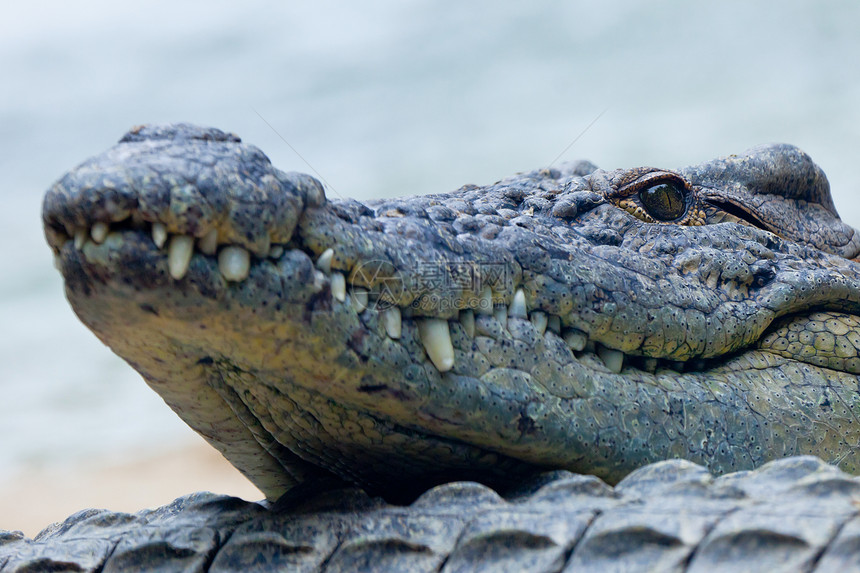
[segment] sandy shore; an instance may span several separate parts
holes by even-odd
[[[19,530],[32,537],[50,523],[61,521],[71,514],[85,508],[106,508],[118,511],[134,512],[144,508],[161,506],[182,495],[196,491],[209,491],[237,496],[247,500],[259,500],[265,497],[215,450],[201,441],[198,445],[192,445],[130,463],[83,468],[46,471],[32,471],[0,485],[0,529]]]

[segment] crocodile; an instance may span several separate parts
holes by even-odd
[[[790,145],[768,145],[676,171],[647,167],[604,171],[585,161],[520,174],[485,187],[467,185],[451,193],[364,202],[328,199],[320,182],[307,174],[280,172],[260,150],[221,130],[172,123],[135,127],[108,151],[81,164],[53,185],[44,199],[43,222],[71,307],[97,337],[135,368],[173,410],[264,492],[273,515],[300,515],[306,499],[356,487],[387,501],[346,503],[354,522],[332,526],[326,542],[343,549],[346,537],[373,537],[370,514],[381,511],[414,537],[378,537],[376,549],[406,546],[437,556],[418,541],[434,512],[434,492],[472,491],[476,508],[499,490],[515,501],[537,472],[557,471],[530,494],[564,491],[612,514],[592,496],[624,500],[627,490],[639,492],[634,505],[682,482],[696,490],[710,521],[699,541],[682,540],[682,566],[715,564],[728,553],[783,558],[785,546],[813,545],[779,528],[809,516],[809,504],[796,503],[797,482],[781,489],[766,480],[772,464],[830,501],[856,487],[860,433],[858,385],[860,370],[860,235],[838,217],[824,173],[804,152]],[[473,515],[491,562],[517,539],[529,547],[545,546],[560,528],[573,531],[578,508],[558,522],[550,509],[521,503],[522,512],[494,518],[458,507],[446,515]],[[787,505],[759,523],[760,537],[732,534],[705,560],[697,547],[755,496],[738,484],[744,479],[781,494],[769,500]],[[673,547],[656,526],[647,533],[633,525],[602,545],[620,568],[627,549]],[[597,567],[599,552],[579,553],[599,522],[591,516],[562,552],[562,564]],[[858,511],[842,496],[835,524],[804,563],[817,563]],[[292,520],[295,536],[257,537],[245,548],[259,553],[308,550]],[[235,502],[193,498],[178,506],[227,505],[214,513],[237,527],[258,517],[235,518]],[[508,525],[526,516],[555,532],[516,535]],[[658,494],[664,517],[691,503]],[[43,535],[49,546],[58,548],[57,531],[78,531],[75,519]],[[9,534],[9,546],[35,543]],[[524,549],[507,553],[523,560],[534,554]],[[183,514],[172,505],[158,516]]]

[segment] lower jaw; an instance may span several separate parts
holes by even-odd
[[[473,479],[502,487],[515,481],[518,477],[538,471],[540,467],[457,439],[434,434],[414,425],[400,425],[381,413],[376,415],[368,409],[351,407],[334,401],[322,393],[295,382],[290,375],[282,375],[273,380],[262,374],[243,370],[226,361],[215,361],[211,366],[218,381],[241,406],[252,412],[272,438],[303,459],[344,479],[362,486],[373,494],[379,494],[390,500],[404,500],[434,485],[453,480]],[[270,404],[279,404],[279,408],[273,411]]]
[[[597,475],[613,484],[638,466],[663,459],[682,458],[708,465],[715,474],[750,469],[772,459],[799,454],[815,454],[856,474],[860,429],[853,415],[858,406],[856,377],[841,373],[825,380],[819,368],[790,362],[768,353],[753,351],[734,359],[718,372],[674,376],[658,375],[645,380],[608,384],[608,380],[585,376],[567,381],[570,398],[551,397],[538,388],[529,396],[512,397],[507,405],[483,403],[462,393],[467,381],[442,378],[423,395],[405,395],[411,388],[375,387],[354,391],[362,376],[318,383],[308,377],[238,367],[226,361],[215,365],[224,381],[265,426],[267,432],[296,455],[343,478],[382,493],[405,482],[419,489],[451,479],[474,479],[503,487],[507,479],[543,469],[563,469]],[[481,392],[480,381],[473,380],[472,391]]]
[[[618,374],[609,369],[594,347],[573,351],[563,333],[547,328],[539,338],[534,322],[506,314],[476,316],[472,335],[460,321],[449,321],[456,360],[450,373],[443,375],[426,359],[417,318],[404,317],[399,339],[390,337],[382,320],[313,284],[317,272],[311,259],[300,251],[285,252],[282,259],[253,266],[245,282],[227,283],[211,259],[194,256],[185,279],[177,281],[168,275],[162,253],[127,240],[122,249],[96,244],[80,252],[67,245],[61,260],[71,300],[87,323],[110,344],[108,322],[85,317],[102,303],[91,296],[109,290],[117,305],[137,303],[127,317],[151,315],[160,303],[180,304],[159,319],[188,322],[186,336],[169,328],[157,328],[153,336],[172,336],[185,345],[185,358],[226,357],[255,375],[262,388],[278,390],[256,404],[259,416],[275,416],[262,405],[284,395],[301,406],[301,391],[317,393],[326,405],[302,410],[316,420],[338,410],[358,414],[349,427],[382,424],[386,429],[379,444],[358,440],[348,430],[336,433],[337,422],[325,421],[339,462],[309,454],[309,461],[328,465],[357,481],[383,484],[389,471],[355,472],[367,455],[383,464],[397,458],[402,476],[440,468],[433,460],[446,459],[439,449],[450,452],[443,472],[446,478],[474,467],[561,467],[595,474],[613,481],[641,464],[673,456],[708,462],[716,472],[750,468],[769,459],[797,453],[815,453],[853,473],[858,467],[854,457],[860,434],[854,413],[857,409],[857,377],[760,351],[744,351],[721,366],[707,365],[684,373],[660,364],[653,373],[630,362]],[[302,431],[293,418],[269,430],[307,456],[308,445],[294,436]],[[216,324],[192,321],[217,311],[226,313]],[[382,358],[399,356],[403,367],[381,368]],[[527,372],[530,378],[494,377],[491,371],[512,374]],[[258,321],[259,332],[242,332],[242,324]],[[233,328],[234,338],[218,335],[218,328]],[[260,306],[261,292],[270,294],[272,303]],[[277,386],[289,371],[291,388]],[[383,342],[376,346],[362,339],[371,335]],[[303,345],[277,340],[304,337]],[[542,346],[523,347],[527,338]],[[298,355],[308,362],[297,367]]]

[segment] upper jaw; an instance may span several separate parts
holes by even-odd
[[[57,181],[46,194],[43,204],[43,221],[47,240],[56,253],[67,239],[76,238],[79,247],[90,237],[98,244],[112,227],[147,229],[158,243],[170,236],[185,236],[195,239],[204,252],[225,245],[241,247],[257,257],[268,257],[273,246],[284,245],[290,240],[302,211],[325,203],[324,190],[319,182],[304,174],[283,172],[274,168],[267,157],[256,147],[240,143],[236,136],[213,129],[206,129],[186,124],[143,126],[133,129],[115,146],[104,153],[89,159]]]

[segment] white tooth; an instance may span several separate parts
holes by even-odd
[[[317,268],[327,274],[331,274],[331,265],[334,253],[332,248],[328,248],[321,254],[316,263]]]
[[[588,340],[584,333],[575,329],[565,330],[563,338],[566,344],[574,351],[581,351],[586,347]]]
[[[226,280],[231,281],[240,281],[244,279],[248,276],[250,268],[250,254],[246,249],[236,246],[228,246],[221,250],[218,256],[218,262],[219,270]]]
[[[543,335],[546,330],[548,322],[547,316],[544,312],[540,311],[533,311],[530,316],[531,321],[534,327],[539,334]]]
[[[491,287],[485,286],[481,292],[477,310],[478,314],[487,315],[493,315],[494,310]]]
[[[470,308],[465,310],[461,310],[459,314],[459,320],[468,336],[473,338],[475,334],[475,323],[474,312]]]
[[[547,329],[557,334],[560,334],[561,329],[560,316],[552,314],[548,316],[547,323]]]
[[[494,314],[495,318],[500,322],[503,328],[507,328],[507,322],[508,312],[507,305],[501,304],[495,307]]]
[[[269,255],[270,258],[277,259],[281,257],[284,253],[284,247],[280,245],[276,245],[271,248]]]
[[[313,290],[316,294],[322,291],[326,281],[326,275],[318,270],[314,270]]]
[[[528,317],[525,296],[522,289],[518,289],[515,293],[509,309],[509,316],[524,319]]]
[[[331,291],[334,298],[344,303],[346,296],[346,281],[344,275],[338,272],[331,273]]]
[[[350,295],[351,302],[356,313],[360,313],[367,308],[368,300],[368,292],[364,288],[358,287],[354,287]]]
[[[99,244],[103,242],[108,234],[109,228],[107,224],[103,222],[98,222],[93,225],[91,232],[91,236],[94,242]]]
[[[171,238],[168,250],[168,269],[171,276],[177,280],[181,279],[187,272],[193,252],[193,238],[185,235],[176,235]]]
[[[614,373],[620,373],[623,366],[624,355],[623,352],[609,348],[599,343],[596,347],[597,353],[608,369]]]
[[[402,318],[400,309],[393,305],[385,310],[382,315],[383,323],[388,336],[393,339],[399,339],[401,335]]]
[[[198,247],[200,251],[207,255],[214,255],[217,250],[217,229],[212,229],[198,241]]]
[[[418,321],[419,334],[423,345],[430,359],[440,372],[445,372],[451,369],[454,364],[454,351],[449,328],[447,320],[434,318],[420,320]]]
[[[75,231],[74,238],[74,247],[78,250],[82,249],[87,237],[87,232],[85,228],[80,228]]]
[[[61,271],[62,269],[62,262],[60,256],[54,253],[53,258],[53,264],[56,269]]]
[[[162,248],[166,242],[168,235],[167,230],[164,224],[158,223],[154,223],[152,226],[152,235],[153,241],[157,248]]]

